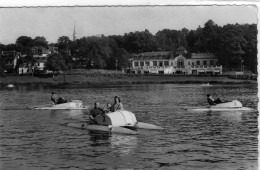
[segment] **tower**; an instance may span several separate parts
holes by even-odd
[[[73,41],[76,41],[77,38],[76,33],[76,24],[74,22],[74,28],[73,37]]]

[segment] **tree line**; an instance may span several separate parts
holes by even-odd
[[[93,68],[112,69],[129,67],[129,59],[133,53],[138,53],[156,51],[172,51],[173,55],[177,55],[175,52],[178,47],[182,46],[187,49],[189,56],[192,53],[214,53],[218,58],[220,63],[225,69],[230,70],[239,68],[241,64],[255,72],[257,67],[257,28],[256,24],[228,24],[223,26],[219,26],[209,19],[204,25],[204,27],[199,27],[195,30],[188,30],[186,27],[180,30],[166,29],[160,30],[154,35],[147,30],[125,33],[124,35],[96,36],[83,37],[74,41],[70,40],[68,36],[63,36],[59,37],[56,43],[49,44],[44,37],[39,36],[32,39],[31,37],[23,36],[19,37],[14,44],[10,44],[6,45],[0,44],[0,51],[8,51],[15,50],[27,55],[27,60],[32,60],[30,49],[34,46],[40,46],[47,47],[51,45],[59,48],[59,53],[49,57],[46,65],[49,67],[58,67],[57,63],[52,66],[55,61],[59,60],[59,63],[63,63],[62,69],[68,69],[74,66],[69,64],[72,63],[72,57],[79,58],[85,62],[86,68]],[[66,51],[70,50],[70,56]],[[3,67],[2,60],[0,66]]]

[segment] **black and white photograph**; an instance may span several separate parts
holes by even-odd
[[[258,146],[258,50],[257,46],[259,6],[255,1],[240,1],[220,3],[222,1],[187,1],[169,4],[168,1],[144,1],[145,3],[132,2],[97,3],[93,1],[83,4],[62,3],[56,0],[46,4],[31,3],[23,4],[19,2],[8,5],[0,2],[0,170],[9,170],[139,170],[258,170]]]

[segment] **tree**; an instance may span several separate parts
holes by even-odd
[[[129,67],[129,55],[127,51],[123,48],[120,48],[118,44],[116,39],[113,38],[115,37],[109,37],[109,45],[112,51],[110,59],[107,61],[108,69],[120,69],[124,68]]]
[[[58,40],[57,44],[60,50],[61,49],[69,49],[69,47],[72,41],[70,40],[68,36],[62,36],[58,38]]]
[[[55,73],[56,72],[63,71],[67,71],[68,69],[67,65],[66,65],[64,60],[62,56],[60,54],[56,53],[49,55],[47,59],[47,62],[45,64],[45,68],[43,69],[48,70],[49,70],[53,72],[53,78]],[[64,82],[65,80],[65,75],[63,72],[64,78]]]
[[[215,24],[212,20],[208,20],[204,25],[204,28],[202,30],[202,34],[203,34],[202,38],[204,49],[205,47],[205,52],[207,52],[216,53],[217,47],[219,43],[219,39],[218,34],[219,29],[218,25]]]
[[[21,36],[19,37],[18,37],[16,41],[16,45],[27,46],[28,47],[32,47],[33,45],[33,39],[31,37],[25,36]]]
[[[48,42],[46,41],[45,37],[41,36],[43,37],[39,36],[36,36],[33,40],[33,46],[38,46],[47,47],[48,46]]]
[[[239,66],[238,64],[239,62],[237,61],[241,60],[240,56],[241,50],[245,49],[246,47],[246,42],[244,36],[243,37],[244,32],[239,25],[235,25],[229,24],[223,27],[219,36],[220,41],[218,45],[219,49],[218,51],[217,49],[217,54],[219,57],[221,63],[225,65],[225,67],[231,69]]]
[[[157,44],[155,39],[153,35],[147,30],[141,32],[137,31],[133,33],[134,32],[127,33],[129,34],[124,34],[124,42],[125,46],[124,48],[130,53],[136,53],[152,51],[157,50]]]
[[[5,68],[6,64],[4,58],[0,57],[0,73],[1,75],[5,75]]]
[[[21,37],[17,38],[16,43],[16,50],[22,53],[23,54],[28,54],[30,52],[33,45],[33,39],[31,37],[23,36],[19,36]]]

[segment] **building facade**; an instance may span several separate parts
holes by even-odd
[[[211,74],[215,75],[218,74],[222,74],[222,66],[219,65],[218,60],[216,56],[212,54],[198,54],[192,53],[190,58],[189,56],[189,58],[182,55],[184,53],[179,53],[177,57],[174,57],[173,53],[169,51],[165,52],[148,52],[140,54],[135,55],[134,54],[132,59],[131,60],[132,65],[131,72],[135,74],[147,74],[151,73],[156,74],[185,74],[190,75]]]
[[[31,51],[35,60],[35,69],[40,70],[44,70],[45,64],[49,55],[54,53],[58,53],[58,47],[50,46],[47,48],[40,46],[35,46],[33,47],[32,47]]]

